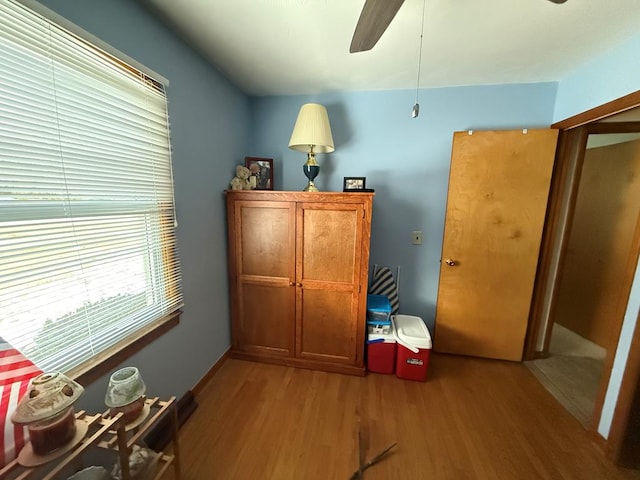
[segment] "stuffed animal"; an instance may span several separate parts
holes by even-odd
[[[236,169],[236,176],[231,180],[230,185],[232,190],[251,190],[251,184],[249,179],[250,175],[250,170],[242,165],[238,165]]]

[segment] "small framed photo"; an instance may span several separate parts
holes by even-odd
[[[249,179],[253,188],[257,190],[273,190],[273,159],[257,157],[245,157],[245,165],[250,171],[251,175]]]
[[[365,190],[366,177],[344,177],[343,188],[343,192],[356,191],[361,191]]]

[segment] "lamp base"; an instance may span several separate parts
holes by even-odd
[[[308,158],[307,162],[303,166],[303,171],[305,175],[309,180],[307,186],[302,191],[317,192],[319,191],[315,185],[313,181],[319,173],[320,168],[315,159],[315,155],[312,152],[308,154]]]
[[[319,189],[315,186],[314,182],[310,180],[307,185],[302,191],[307,192],[319,192]]]

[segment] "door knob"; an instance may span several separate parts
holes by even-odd
[[[455,266],[456,264],[457,263],[453,260],[449,258],[448,258],[444,260],[447,265],[450,266]]]

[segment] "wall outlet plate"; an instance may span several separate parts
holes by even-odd
[[[413,231],[412,234],[412,244],[415,245],[421,245],[422,243],[422,232],[420,231]]]

